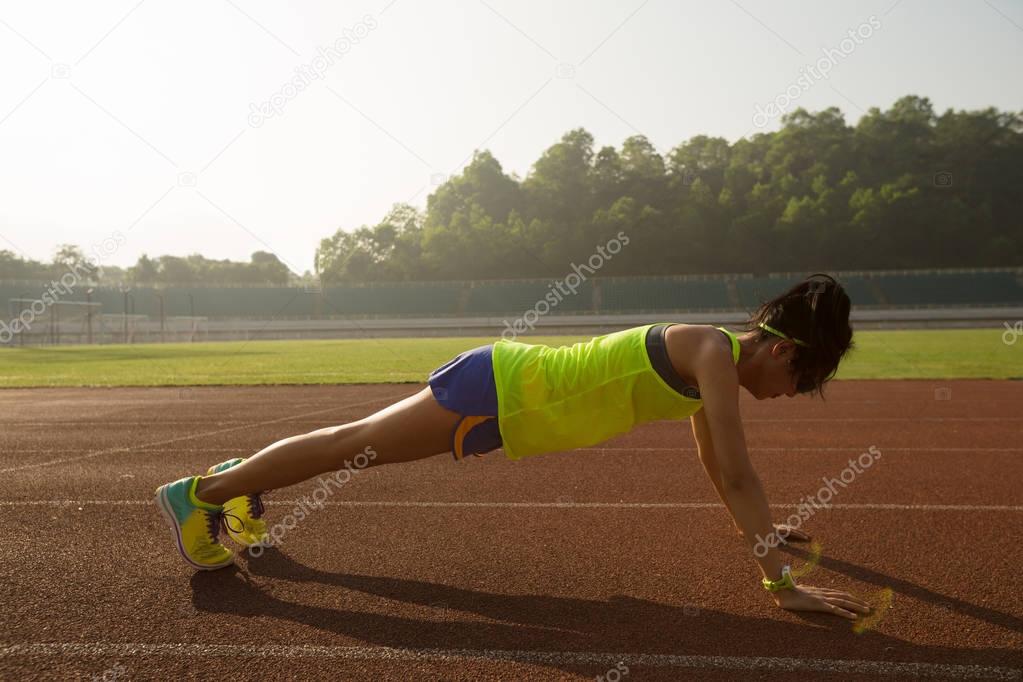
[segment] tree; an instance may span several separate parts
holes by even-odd
[[[250,273],[250,280],[254,283],[262,283],[282,286],[288,284],[292,273],[286,265],[273,253],[262,251],[256,251],[251,256],[251,266],[244,269]]]
[[[376,224],[338,231],[318,243],[314,268],[324,283],[432,279],[561,277],[620,231],[630,235],[630,246],[608,262],[600,275],[622,275],[968,266],[1021,266],[1023,257],[1023,113],[987,109],[937,113],[928,98],[909,95],[885,109],[873,108],[851,126],[835,106],[814,113],[801,108],[784,115],[780,129],[733,142],[705,135],[693,136],[663,155],[641,134],[595,152],[593,136],[582,127],[568,131],[540,154],[523,181],[506,171],[488,150],[477,150],[468,165],[429,195],[425,211],[398,203]],[[260,251],[247,263],[206,259],[202,255],[142,257],[124,276],[137,284],[286,284],[300,280],[274,254]],[[86,259],[78,246],[61,245],[51,263],[40,263],[0,250],[0,278],[47,280]],[[107,267],[91,275],[101,282],[122,277],[117,268]]]
[[[1016,113],[949,111],[937,116],[929,99],[907,95],[885,110],[874,108],[851,127],[835,106],[815,113],[801,108],[783,116],[781,129],[734,142],[701,134],[681,143],[663,157],[643,135],[630,137],[618,148],[606,146],[594,153],[594,138],[584,129],[570,130],[541,154],[523,182],[504,173],[498,161],[487,151],[478,151],[469,166],[430,195],[420,231],[400,250],[392,219],[328,245],[350,262],[345,276],[399,279],[406,277],[477,278],[558,276],[620,230],[634,238],[604,274],[632,274],[973,265],[1019,265],[1023,257],[1023,163],[1023,119]]]
[[[58,279],[68,272],[72,273],[84,283],[95,283],[98,275],[98,267],[89,261],[79,246],[70,244],[62,244],[57,247],[52,263],[53,267],[53,276]]]
[[[129,268],[127,275],[131,282],[138,284],[154,284],[159,278],[158,264],[146,255],[142,253],[135,265]]]

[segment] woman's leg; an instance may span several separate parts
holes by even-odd
[[[287,487],[325,473],[341,469],[357,455],[370,448],[377,453],[370,461],[370,466],[411,461],[450,451],[451,432],[460,418],[459,414],[441,406],[435,399],[430,388],[426,387],[421,391],[363,419],[344,425],[325,428],[281,440],[265,448],[242,463],[221,473],[202,478],[196,490],[196,496],[204,502],[220,505],[232,498],[262,491]]]

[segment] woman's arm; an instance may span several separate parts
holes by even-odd
[[[713,447],[713,443],[705,415],[702,409],[691,417],[692,428],[698,451],[698,455],[706,473],[714,486],[720,498],[725,505],[735,525],[737,530],[741,531],[734,517],[721,483],[720,473]]]
[[[709,343],[701,347],[701,357],[696,359],[696,378],[703,398],[705,418],[713,445],[719,478],[720,492],[737,525],[744,535],[752,551],[760,538],[768,538],[773,529],[769,506],[758,477],[749,460],[738,405],[738,378],[730,353],[726,356],[717,344]],[[770,580],[781,579],[782,560],[774,548],[767,547],[765,553],[755,556],[764,576]]]
[[[702,409],[691,417],[693,433],[697,444],[698,454],[705,471],[715,488],[720,498],[727,508],[736,530],[740,536],[744,535],[735,519],[721,484],[720,472],[717,462],[710,433],[705,414]],[[783,524],[773,524],[774,530],[779,537],[785,541],[806,542],[811,540],[810,536],[797,528]]]
[[[783,564],[779,552],[765,541],[774,530],[766,496],[748,455],[738,405],[738,377],[730,351],[708,338],[698,348],[694,362],[696,378],[703,398],[705,417],[720,478],[715,483],[736,524],[744,535],[765,578],[773,581],[781,579]],[[824,611],[851,618],[870,609],[865,603],[845,593],[806,586],[771,593],[779,605],[786,609]],[[756,551],[758,544],[765,550],[762,554]]]

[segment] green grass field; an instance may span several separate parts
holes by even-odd
[[[489,338],[450,338],[283,341],[87,346],[52,348],[0,348],[0,387],[79,386],[163,386],[423,382],[429,371],[464,350],[493,341]],[[905,378],[1023,378],[1023,338],[1011,347],[1002,342],[999,329],[963,330],[865,331],[855,334],[857,347],[840,369],[839,379]],[[558,345],[571,344],[585,337],[528,337],[530,342]]]

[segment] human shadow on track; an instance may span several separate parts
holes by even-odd
[[[904,579],[887,575],[860,565],[824,556],[815,559],[820,566],[881,588],[890,588],[898,594],[909,596],[945,609],[958,611],[963,614],[1018,633],[1023,633],[1023,618],[983,606],[965,601],[960,598],[939,593]],[[806,560],[812,556],[806,550],[791,546],[779,549]]]
[[[1009,665],[1015,653],[1004,649],[959,649],[911,644],[874,631],[858,636],[851,632],[850,623],[822,614],[804,614],[801,622],[790,622],[779,612],[777,619],[733,614],[692,605],[659,603],[624,595],[613,595],[605,600],[538,594],[502,594],[419,580],[324,571],[300,564],[275,549],[269,549],[258,559],[249,561],[245,569],[197,573],[192,579],[193,605],[196,610],[296,622],[347,639],[378,646],[409,649],[454,649],[518,651],[632,653],[715,656],[822,657],[840,659],[908,661],[970,665]],[[351,606],[339,608],[281,600],[265,589],[281,582],[318,584],[341,588],[331,603]],[[580,666],[545,661],[536,664],[578,674]],[[273,632],[262,625],[261,632]]]

